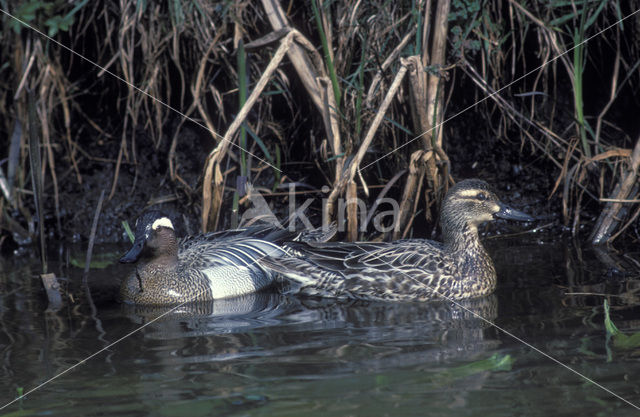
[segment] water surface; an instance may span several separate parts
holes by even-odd
[[[115,265],[91,272],[88,287],[82,285],[82,270],[53,262],[52,267],[72,296],[59,311],[46,311],[47,303],[39,278],[38,260],[25,255],[3,260],[0,266],[0,346],[2,358],[1,403],[6,403],[103,348],[144,326],[123,340],[17,402],[0,411],[8,416],[66,416],[70,415],[185,416],[512,416],[637,415],[637,410],[473,315],[480,315],[634,403],[640,403],[639,349],[617,350],[607,339],[603,323],[603,294],[609,295],[614,323],[626,332],[640,331],[637,306],[638,282],[637,254],[608,259],[592,250],[575,248],[570,242],[550,243],[535,235],[523,239],[490,239],[486,243],[495,260],[500,284],[495,295],[457,305],[447,302],[417,303],[337,303],[264,293],[222,302],[187,306],[155,320],[168,309],[135,308],[113,302],[117,284],[131,266]]]

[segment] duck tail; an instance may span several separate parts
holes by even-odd
[[[262,266],[280,275],[304,285],[310,285],[315,281],[311,275],[312,274],[305,273],[310,265],[305,261],[297,258],[264,256],[266,257],[259,258],[258,263]]]
[[[288,257],[273,257],[267,256],[258,260],[259,264],[265,268],[277,274],[287,282],[293,284],[293,288],[288,293],[303,293],[306,295],[315,295],[333,297],[337,295],[331,290],[331,286],[326,284],[339,279],[338,274],[333,272],[319,269],[303,259]]]
[[[293,241],[304,242],[326,242],[332,239],[335,235],[337,231],[337,222],[330,223],[331,224],[316,228],[302,231]]]

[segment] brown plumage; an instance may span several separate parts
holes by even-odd
[[[395,241],[390,243],[347,242],[321,243],[291,243],[292,252],[299,257],[265,258],[259,261],[263,266],[279,273],[293,283],[296,290],[302,293],[327,297],[364,299],[369,300],[428,300],[440,296],[456,300],[477,297],[493,292],[496,285],[496,273],[492,260],[480,242],[477,229],[480,223],[492,220],[496,217],[524,221],[534,220],[531,216],[510,208],[501,202],[483,180],[469,179],[460,182],[448,191],[441,209],[441,224],[444,243],[420,239]]]
[[[324,235],[292,232],[269,225],[253,226],[248,228],[231,230],[188,237],[178,241],[171,220],[164,214],[155,209],[143,214],[136,222],[135,240],[132,247],[119,261],[126,263],[136,263],[135,270],[121,283],[120,298],[127,303],[151,305],[172,304],[195,301],[205,301],[238,296],[255,292],[272,284],[275,274],[257,263],[256,259],[268,255],[272,257],[287,256],[282,243],[300,238],[323,239],[331,238],[333,230]]]

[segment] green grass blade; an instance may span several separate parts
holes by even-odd
[[[128,238],[129,238],[131,243],[133,243],[135,239],[135,236],[129,224],[128,225],[128,221],[125,220],[121,222],[124,229],[127,234]]]
[[[631,350],[640,347],[640,332],[634,333],[629,335],[622,333],[612,321],[610,317],[609,305],[607,300],[604,301],[604,314],[605,316],[604,323],[607,334],[607,336],[613,340],[613,347],[623,350]]]
[[[269,163],[274,164],[274,162],[273,158],[263,140],[248,126],[247,125],[246,130],[254,141],[255,141],[262,151],[265,157],[265,158]]]
[[[333,61],[329,52],[329,47],[326,35],[316,1],[320,0],[312,0],[311,3],[315,20],[318,28],[326,63],[331,81],[335,97],[336,105],[339,110],[341,101],[341,92],[338,80]]]

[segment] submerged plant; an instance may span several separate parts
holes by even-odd
[[[604,302],[604,323],[608,340],[612,340],[614,348],[625,350],[635,349],[640,347],[640,332],[629,334],[622,333],[613,322],[610,317],[610,309],[607,299]]]

